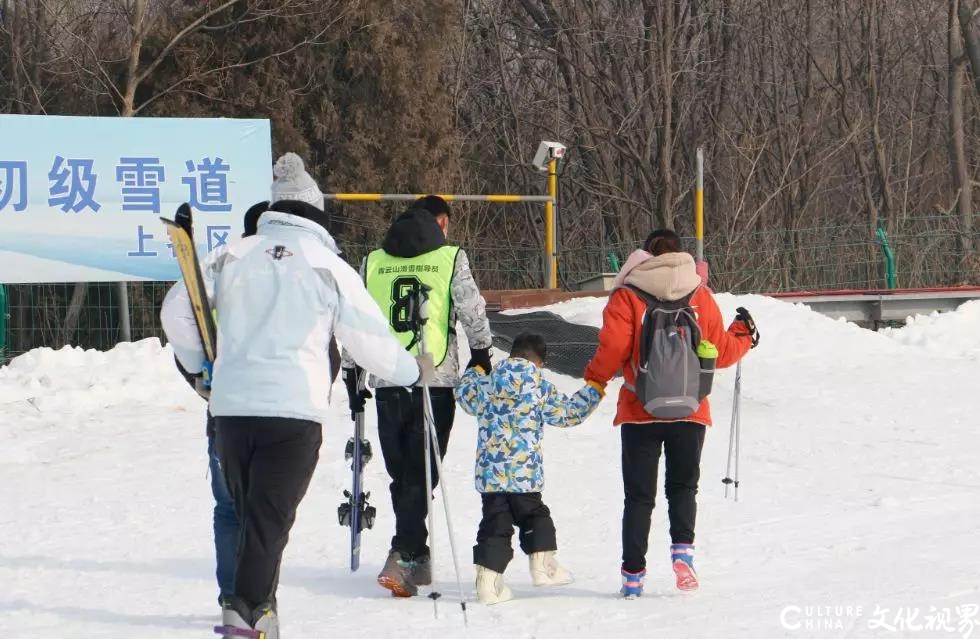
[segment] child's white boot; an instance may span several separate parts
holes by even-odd
[[[477,565],[476,590],[480,602],[485,605],[493,605],[511,600],[513,596],[510,588],[505,585],[503,581],[503,575],[483,566]]]
[[[558,563],[556,557],[556,551],[544,551],[531,554],[529,558],[529,563],[533,586],[557,586],[570,584],[574,580],[572,574]]]

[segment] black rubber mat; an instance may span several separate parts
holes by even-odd
[[[548,312],[536,312],[514,315],[506,315],[496,312],[487,314],[494,337],[494,346],[502,350],[509,352],[514,339],[520,334],[526,332],[538,333],[544,337],[548,347],[547,368],[556,372],[574,377],[581,378],[585,367],[595,353],[598,342],[598,328],[568,322],[556,314]]]

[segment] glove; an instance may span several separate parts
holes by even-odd
[[[207,383],[203,375],[198,375],[193,378],[193,384],[195,392],[206,401],[209,401],[211,388],[210,389],[210,384]]]
[[[174,358],[175,364],[180,374],[191,387],[193,390],[195,386],[195,379],[199,374],[196,375],[188,372],[181,364],[179,360],[175,354]]]
[[[363,373],[363,369],[359,367],[354,368],[344,368],[342,374],[345,386],[347,391],[352,417],[356,414],[364,411],[366,400],[373,396],[367,388],[359,388],[359,379]]]
[[[431,353],[426,353],[415,358],[419,367],[420,375],[416,383],[417,385],[426,386],[430,385],[434,382],[436,374],[436,368]]]
[[[760,336],[754,320],[748,310],[743,307],[737,308],[736,321],[741,321],[745,327],[747,333],[751,338],[752,344],[752,348],[754,348],[758,345]]]
[[[175,363],[181,375],[198,395],[209,402],[212,370],[212,364],[206,361],[202,365],[202,371],[199,373],[189,373],[175,356]]]
[[[471,349],[471,359],[465,368],[471,368],[477,366],[481,367],[485,373],[490,373],[492,369],[492,363],[491,359],[490,348],[485,348],[483,349]]]
[[[328,351],[330,363],[330,382],[332,387],[341,368],[342,357],[337,345],[335,337],[331,335],[331,339],[328,346]]]

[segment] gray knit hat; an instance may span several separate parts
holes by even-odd
[[[275,178],[271,188],[272,201],[289,200],[297,200],[310,204],[323,211],[324,207],[323,195],[313,178],[307,173],[302,158],[293,152],[287,152],[277,160],[273,170]]]

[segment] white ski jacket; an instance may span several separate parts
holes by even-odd
[[[201,265],[208,296],[217,316],[217,349],[210,400],[210,412],[215,416],[260,416],[304,419],[321,423],[327,408],[330,384],[329,340],[334,332],[358,364],[373,374],[406,386],[416,383],[420,373],[416,361],[390,333],[387,322],[356,272],[337,255],[333,239],[320,225],[298,216],[270,210],[261,215],[256,236],[234,240],[210,253]],[[202,371],[204,356],[188,294],[180,281],[167,294],[161,312],[162,326],[182,366],[193,374]]]

